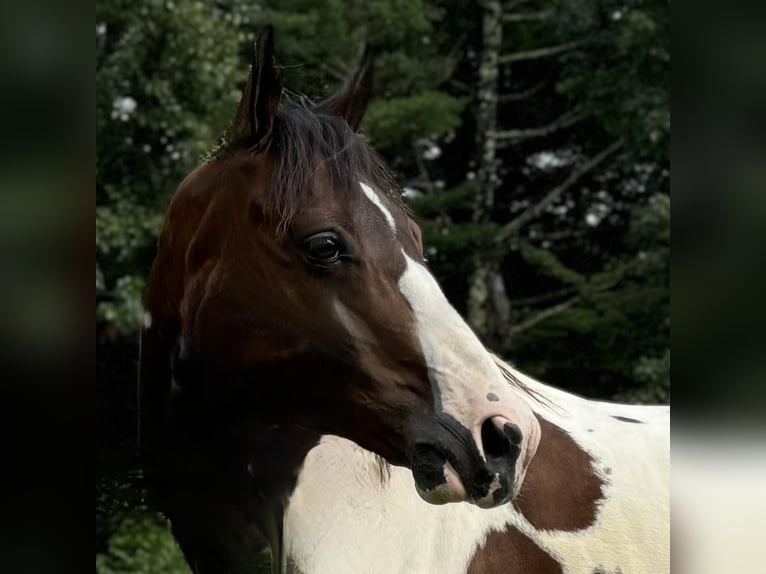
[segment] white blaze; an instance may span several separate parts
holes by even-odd
[[[414,314],[416,331],[428,369],[438,408],[451,415],[470,430],[480,421],[473,420],[479,412],[485,417],[492,407],[499,411],[493,414],[501,415],[499,403],[490,403],[486,396],[488,392],[502,393],[498,396],[508,396],[508,386],[502,378],[489,353],[446,298],[435,279],[426,268],[403,252],[406,262],[406,268],[399,281],[399,288],[411,306]]]
[[[406,267],[397,284],[413,311],[416,334],[425,360],[434,396],[436,409],[452,416],[473,434],[477,445],[481,445],[481,423],[491,417],[501,416],[518,425],[524,438],[522,453],[517,462],[517,488],[519,487],[529,461],[535,452],[539,441],[539,425],[527,404],[504,379],[490,354],[447,299],[437,282],[425,266],[409,257],[402,248]],[[373,189],[364,183],[359,184],[365,195],[383,214],[392,229],[396,230],[394,218]],[[491,401],[486,396],[491,392],[499,399]]]
[[[360,187],[365,195],[383,214],[387,222],[393,231],[396,231],[395,221],[389,210],[385,207],[380,198],[377,194],[371,187],[360,181]]]

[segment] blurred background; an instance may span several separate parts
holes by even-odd
[[[211,152],[233,115],[249,67],[248,53],[258,25],[275,25],[277,51],[288,91],[319,99],[336,89],[354,70],[367,44],[377,53],[374,95],[361,130],[396,174],[406,200],[422,224],[429,265],[451,301],[491,349],[543,382],[589,397],[635,402],[670,401],[670,77],[670,5],[664,0],[274,0],[261,1],[99,0],[96,6],[96,572],[188,572],[163,520],[144,506],[136,450],[136,384],[137,335],[142,313],[142,297],[166,203],[180,180]]]

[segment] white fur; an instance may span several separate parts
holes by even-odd
[[[395,221],[390,211],[386,208],[378,195],[371,187],[360,181],[360,187],[365,195],[383,214],[388,224],[394,232],[396,229]]]
[[[453,417],[473,433],[477,445],[481,448],[480,429],[483,422],[492,416],[502,416],[518,426],[523,436],[522,453],[517,462],[516,474],[519,487],[539,441],[539,426],[530,409],[516,389],[507,384],[491,356],[442,292],[436,280],[425,267],[402,252],[406,262],[406,268],[399,281],[399,288],[411,306],[415,321],[415,329],[428,370],[437,408]],[[488,401],[488,393],[494,393],[499,401]]]
[[[402,253],[406,266],[398,285],[413,311],[416,335],[425,359],[437,409],[452,416],[472,433],[477,446],[482,453],[481,426],[484,421],[495,416],[501,416],[518,426],[522,434],[521,453],[516,462],[514,490],[520,489],[529,463],[536,452],[540,434],[539,424],[528,407],[505,381],[490,355],[473,332],[445,297],[436,280],[425,267],[408,256],[402,248]],[[394,219],[374,189],[360,181],[360,187],[367,198],[380,210],[394,233],[396,228]],[[432,502],[443,498],[449,489],[439,488],[440,492],[419,490],[422,496]],[[340,308],[339,315],[347,327],[358,330],[358,324]],[[482,506],[492,506],[494,488],[490,488],[486,496],[477,502]],[[497,396],[498,401],[489,401],[487,397],[490,392]],[[450,485],[449,469],[445,467],[445,478]],[[496,475],[493,487],[497,487],[500,478]]]
[[[556,405],[551,409],[527,398],[531,407],[547,419],[567,430],[579,445],[591,453],[606,485],[595,524],[585,530],[570,532],[536,530],[510,505],[488,510],[464,503],[435,506],[422,501],[417,495],[410,471],[392,466],[389,479],[381,480],[376,457],[345,439],[327,436],[309,453],[286,512],[284,530],[286,555],[304,574],[345,573],[464,574],[472,556],[490,531],[514,525],[561,563],[565,573],[590,573],[599,567],[608,572],[620,571],[626,574],[662,574],[669,571],[669,409],[665,407],[640,407],[590,401],[547,387],[520,374],[524,382]],[[616,414],[641,419],[645,424],[622,423],[611,417]]]
[[[551,422],[568,431],[577,444],[593,456],[597,469],[605,483],[605,500],[602,504],[595,524],[586,530],[571,532],[555,532],[537,531],[527,523],[524,531],[543,548],[564,560],[565,572],[592,572],[597,566],[608,572],[659,574],[670,571],[670,473],[669,407],[624,405],[588,400],[551,388],[520,374],[522,381],[554,402],[560,409],[541,409],[541,414]],[[616,420],[615,415],[639,419],[643,424],[626,423]]]

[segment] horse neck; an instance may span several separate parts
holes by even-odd
[[[252,480],[252,491],[254,495],[254,509],[256,522],[269,543],[275,571],[279,571],[283,560],[283,529],[285,509],[291,495],[295,488],[300,471],[307,454],[319,441],[320,435],[300,427],[271,425],[252,435],[249,442],[250,454],[247,470]]]
[[[212,397],[185,400],[177,396],[171,408],[170,431],[163,456],[163,482],[170,487],[160,490],[161,504],[170,517],[182,548],[197,572],[215,571],[221,568],[220,560],[225,560],[226,571],[245,572],[259,556],[262,546],[260,532],[267,540],[271,548],[275,572],[282,562],[283,519],[286,505],[295,487],[298,475],[306,455],[320,438],[315,432],[293,425],[277,425],[270,422],[247,419],[234,413],[230,403],[219,403]]]
[[[354,571],[352,566],[362,560],[387,560],[393,556],[392,570],[396,570],[395,563],[417,571],[443,571],[456,561],[465,560],[467,564],[475,549],[493,528],[502,531],[520,522],[529,523],[530,528],[576,531],[591,525],[595,519],[598,501],[602,499],[602,483],[594,473],[590,456],[577,446],[564,430],[540,416],[542,441],[519,497],[512,505],[486,510],[464,503],[434,506],[422,501],[417,495],[410,470],[393,466],[381,476],[379,459],[346,439],[327,437],[307,457],[299,486],[287,510],[285,540],[290,559],[301,566],[337,564],[336,572]],[[349,538],[355,542],[345,548],[354,555],[350,560],[337,552]],[[423,568],[412,567],[411,560]]]

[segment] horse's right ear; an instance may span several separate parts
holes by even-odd
[[[338,93],[318,105],[318,109],[326,113],[343,117],[354,131],[358,130],[362,120],[371,96],[373,80],[374,58],[372,50],[367,46],[364,52],[360,66],[351,79]]]
[[[231,128],[231,143],[244,145],[255,148],[263,148],[270,140],[283,88],[280,68],[278,67],[274,51],[273,30],[272,26],[267,26],[262,31],[253,47],[251,71]]]

